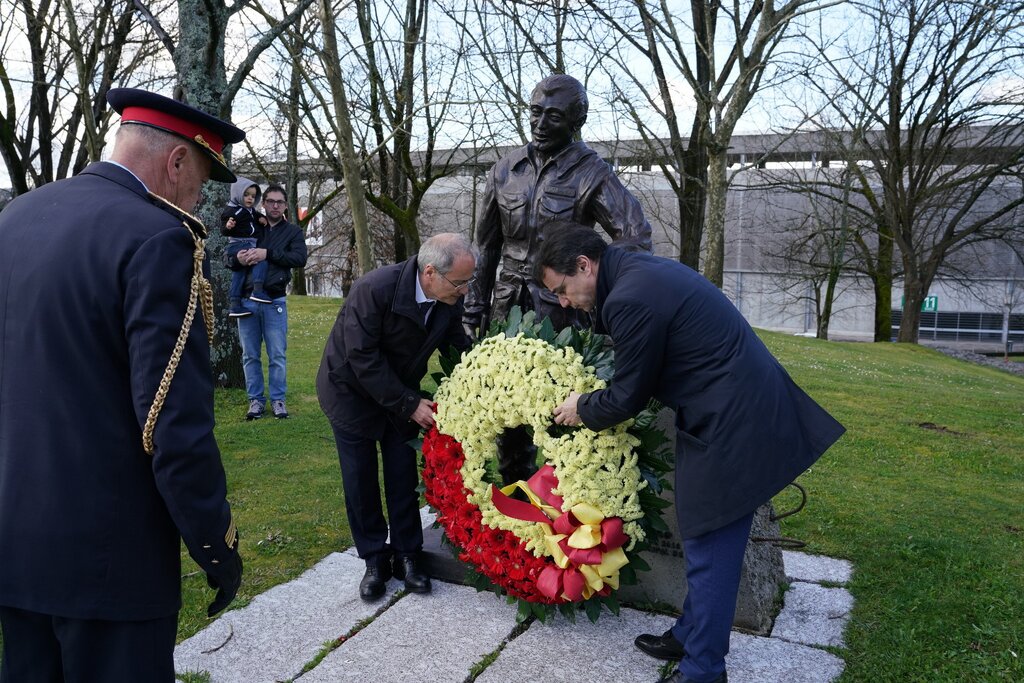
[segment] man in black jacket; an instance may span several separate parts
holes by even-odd
[[[208,611],[211,616],[228,605],[239,589],[242,569],[220,453],[214,437],[213,392],[207,322],[200,313],[192,320],[166,392],[158,391],[191,305],[202,311],[202,264],[195,262],[206,228],[178,207],[191,210],[207,177],[228,183],[235,179],[220,154],[225,142],[239,142],[244,134],[237,128],[173,100],[134,89],[113,89],[107,99],[122,118],[110,161],[94,163],[73,178],[44,185],[14,200],[0,215],[0,612],[4,650],[0,681],[147,681],[171,683],[182,570],[180,555],[181,540],[219,593]]]
[[[754,511],[816,461],[842,434],[845,429],[796,385],[728,299],[705,278],[680,263],[642,253],[629,253],[607,244],[589,228],[573,226],[550,230],[534,264],[534,273],[564,306],[593,311],[599,330],[608,332],[615,345],[615,372],[609,388],[585,394],[572,393],[554,412],[556,423],[601,431],[636,415],[653,397],[676,412],[675,498],[678,527],[684,545],[688,591],[676,626],[661,636],[641,635],[636,646],[655,657],[680,660],[679,669],[665,681],[702,683],[726,681],[725,662],[743,558]]]
[[[434,424],[432,404],[418,389],[433,351],[445,347],[468,348],[471,343],[462,326],[462,299],[473,278],[477,252],[471,242],[460,235],[445,232],[424,241],[417,256],[366,274],[354,283],[329,336],[317,378],[317,391],[322,409],[332,424],[339,456],[348,520],[358,554],[367,564],[359,595],[368,602],[380,598],[391,575],[403,579],[409,592],[425,593],[431,591],[430,579],[419,570],[417,557],[424,543],[418,508],[416,453],[407,443],[420,428],[429,429]],[[378,442],[380,447],[388,520],[384,518],[378,485]],[[390,545],[386,542],[390,525]]]
[[[251,280],[247,282],[243,294],[243,305],[252,315],[238,318],[239,335],[243,353],[243,364],[249,405],[246,420],[260,419],[264,414],[266,405],[265,387],[261,360],[262,344],[266,345],[269,368],[268,372],[269,394],[274,417],[281,419],[289,416],[285,403],[286,387],[286,355],[288,322],[286,298],[286,288],[291,278],[291,270],[305,265],[307,258],[305,239],[300,228],[284,219],[287,203],[285,190],[280,185],[270,185],[263,195],[263,205],[268,223],[258,247],[237,252],[235,260],[239,265],[249,267],[264,261],[269,262],[263,289],[272,298],[269,304],[252,301],[250,297],[253,287]]]

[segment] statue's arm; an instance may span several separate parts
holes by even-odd
[[[488,175],[482,198],[479,219],[476,226],[475,241],[480,253],[475,274],[476,279],[467,292],[463,317],[463,322],[467,327],[476,328],[480,326],[483,319],[489,311],[499,261],[503,245],[503,234],[496,196],[494,173],[493,169]]]
[[[633,251],[653,252],[652,229],[644,214],[639,202],[625,187],[613,172],[609,172],[599,184],[594,193],[588,207],[593,217],[613,239],[619,245]]]

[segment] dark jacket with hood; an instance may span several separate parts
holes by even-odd
[[[237,181],[231,185],[229,202],[222,211],[221,216],[222,235],[231,238],[261,238],[267,221],[265,216],[256,209],[263,193],[258,184],[247,178],[238,177]],[[257,192],[253,206],[248,208],[244,204],[244,192],[251,187],[255,187]],[[227,222],[230,218],[234,218],[235,224],[233,228],[227,228]]]

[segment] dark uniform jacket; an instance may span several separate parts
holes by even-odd
[[[582,141],[573,143],[542,165],[533,152],[531,144],[515,150],[499,160],[491,169],[484,190],[476,235],[481,254],[476,270],[477,278],[466,297],[466,322],[475,326],[489,310],[492,319],[505,319],[513,304],[537,309],[538,298],[558,309],[557,298],[544,291],[548,298],[538,295],[542,288],[527,293],[532,258],[543,239],[542,225],[551,220],[571,220],[590,227],[598,223],[613,240],[622,240],[649,253],[652,249],[651,229],[637,200],[623,186],[609,165]]]
[[[332,424],[339,429],[368,438],[381,439],[388,421],[401,432],[408,432],[411,438],[419,427],[409,420],[422,398],[418,387],[426,373],[428,361],[435,350],[451,346],[464,350],[471,344],[461,325],[462,303],[451,306],[437,300],[425,326],[416,301],[417,256],[400,263],[380,268],[365,275],[354,283],[329,336],[317,377],[317,392],[322,409]]]
[[[273,298],[285,297],[287,285],[290,281],[292,269],[305,266],[308,256],[307,248],[302,230],[296,225],[283,220],[273,226],[264,228],[262,235],[257,242],[257,247],[266,249],[268,266],[264,286],[265,292]],[[236,256],[228,256],[226,262],[232,270],[237,270],[247,268],[238,263]],[[253,289],[250,270],[250,276],[242,293],[247,296]]]
[[[638,413],[652,396],[677,412],[675,495],[681,537],[691,538],[726,525],[763,504],[811,465],[844,432],[844,428],[797,386],[726,297],[700,274],[677,262],[609,247],[600,261],[596,297],[599,321],[612,337],[615,348],[615,373],[610,387],[582,396],[577,409],[586,427],[601,431]]]
[[[15,200],[0,213],[0,605],[71,618],[137,620],[170,617],[180,608],[180,537],[197,563],[215,578],[234,566],[225,538],[233,528],[220,455],[214,436],[212,375],[204,320],[197,314],[155,430],[155,454],[143,451],[141,430],[180,330],[189,297],[195,243],[182,221],[149,200],[139,180],[116,164],[93,163],[77,177],[45,185]]]

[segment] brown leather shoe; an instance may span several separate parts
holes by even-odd
[[[682,659],[685,653],[683,646],[673,636],[671,630],[668,630],[660,636],[649,634],[643,634],[637,637],[634,642],[637,648],[648,655],[666,661],[678,661]]]

